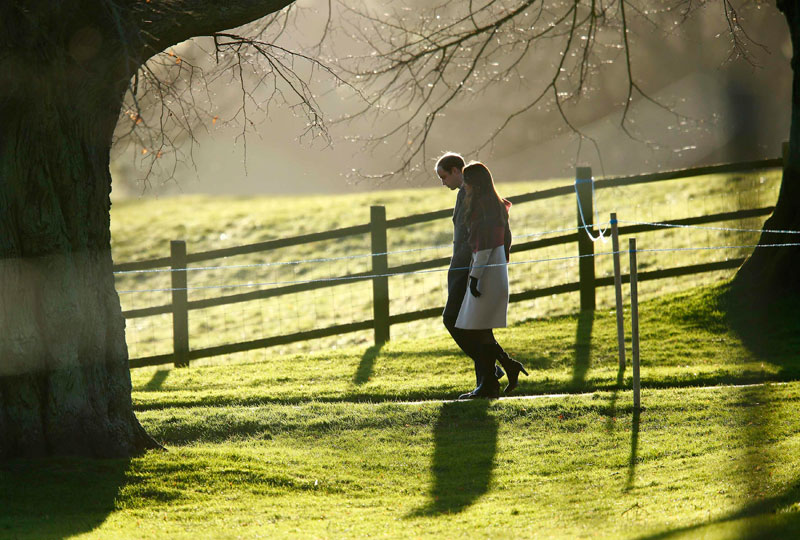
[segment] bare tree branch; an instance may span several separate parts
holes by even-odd
[[[120,154],[130,146],[135,147],[134,160],[144,166],[143,186],[147,187],[156,170],[162,182],[171,181],[180,162],[194,166],[193,154],[197,132],[208,132],[212,126],[237,124],[240,130],[236,141],[242,143],[246,172],[248,135],[256,132],[254,112],[261,118],[268,118],[272,104],[279,104],[297,112],[299,117],[306,119],[306,127],[299,138],[321,138],[330,144],[331,139],[312,79],[321,73],[329,86],[350,85],[322,61],[305,53],[281,45],[280,40],[290,26],[296,24],[293,6],[271,14],[235,32],[226,31],[212,32],[212,47],[204,47],[201,41],[193,40],[190,47],[169,48],[143,64],[132,79],[115,140],[115,153]],[[226,28],[289,2],[246,2],[237,3],[237,9],[221,6],[213,7],[211,17],[204,11],[202,28],[192,27],[191,34],[216,27]],[[153,16],[145,25],[147,36],[143,41],[159,43],[176,39],[176,34],[167,28],[159,38],[159,24],[165,24],[170,14],[183,13],[185,25],[193,24],[191,14],[184,13],[186,9],[205,7],[206,2],[153,2],[147,5]],[[221,86],[226,88],[238,87],[238,107],[228,112],[218,110],[219,100],[211,97]]]
[[[437,118],[455,104],[514,82],[529,90],[518,100],[519,105],[499,120],[475,146],[473,151],[484,151],[512,123],[540,109],[554,112],[581,143],[588,140],[600,155],[598,144],[572,119],[577,100],[588,93],[600,73],[622,66],[621,129],[628,137],[652,146],[631,128],[632,105],[640,99],[673,116],[675,122],[684,123],[690,120],[650,94],[637,78],[631,33],[631,16],[668,38],[697,10],[705,6],[706,0],[677,0],[662,2],[647,0],[472,0],[460,3],[440,2],[407,12],[383,11],[341,0],[340,10],[348,22],[344,31],[365,46],[366,53],[338,57],[341,74],[359,82],[371,105],[339,119],[346,122],[363,115],[393,114],[396,124],[380,133],[361,139],[371,152],[387,144],[401,148],[395,168],[378,174],[362,173],[365,178],[384,179],[397,175],[412,175],[423,166],[428,154],[425,145],[438,123]],[[732,44],[732,55],[747,57],[747,45],[753,43],[740,24],[741,20],[731,0],[722,0]],[[531,65],[541,66],[534,79],[524,79],[523,72],[532,70]],[[610,60],[618,51],[622,56],[619,63]]]

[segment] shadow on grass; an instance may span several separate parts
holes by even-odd
[[[616,404],[619,391],[624,388],[624,376],[625,368],[619,365],[616,382],[616,385],[610,388],[611,392],[608,408],[609,413],[606,422],[606,431],[613,431],[614,423],[613,423],[616,416]]]
[[[712,372],[693,373],[685,371],[663,374],[657,379],[646,379],[643,384],[649,389],[753,384],[758,383],[800,380],[800,364],[797,360],[797,352],[800,348],[800,319],[793,299],[756,310],[749,303],[729,294],[729,285],[719,287],[712,287],[680,304],[669,315],[674,321],[691,328],[696,327],[724,335],[733,330],[748,349],[765,362],[779,366],[778,372],[768,372],[756,367],[743,367],[733,364]],[[312,401],[332,403],[413,401],[450,399],[464,389],[435,383],[422,387],[394,387],[381,389],[363,385],[372,373],[377,356],[390,360],[407,355],[407,351],[370,348],[364,352],[359,366],[352,380],[355,384],[336,394],[305,396],[300,395],[272,396],[268,387],[259,395],[217,394],[188,395],[184,392],[164,392],[157,400],[134,403],[134,410],[141,411],[189,407],[254,406],[274,404],[300,404]],[[616,382],[608,376],[589,377],[591,342],[595,315],[588,311],[580,315],[577,321],[575,344],[575,361],[571,378],[563,380],[547,376],[522,378],[514,396],[607,391],[614,392],[626,386],[623,372],[618,372]],[[414,356],[443,358],[457,354],[455,347],[413,352]],[[547,362],[544,356],[537,361],[533,356],[519,358],[530,368]],[[612,397],[610,409],[614,410],[616,398]]]
[[[382,343],[381,345],[374,345],[368,348],[363,354],[359,365],[353,379],[353,383],[356,385],[363,385],[369,380],[372,374],[376,358],[378,357],[383,347]]]
[[[739,394],[732,404],[731,426],[735,426],[735,436],[744,442],[742,465],[737,469],[730,470],[726,473],[738,483],[738,488],[748,502],[739,509],[703,523],[677,528],[643,538],[650,540],[709,537],[746,539],[800,538],[800,478],[787,482],[778,494],[767,498],[766,493],[775,489],[771,469],[791,463],[793,456],[782,456],[778,454],[780,441],[795,437],[796,433],[781,429],[781,424],[769,404],[773,401],[773,389],[768,386],[739,389]]]
[[[638,450],[639,430],[641,410],[634,408],[631,429],[631,444],[627,476],[625,489],[628,490],[632,489],[635,479],[636,464],[638,457]]]
[[[727,472],[747,501],[741,508],[716,519],[690,526],[677,528],[643,538],[655,540],[676,538],[725,537],[748,539],[763,538],[800,538],[800,479],[787,483],[778,495],[766,497],[776,486],[769,469],[791,457],[778,455],[779,441],[797,435],[785,432],[772,407],[774,389],[767,385],[738,389],[738,396],[731,404],[731,434],[742,442],[741,466]],[[798,352],[800,348],[800,313],[797,296],[792,295],[781,298],[768,298],[757,296],[730,284],[712,288],[691,300],[683,311],[672,316],[691,327],[701,327],[720,334],[732,332],[758,360],[778,367],[777,374],[750,373],[747,383],[760,383],[777,380],[796,380],[800,375]]]
[[[631,406],[623,406],[623,410],[619,411],[617,405],[619,391],[623,388],[625,367],[619,365],[616,387],[612,389],[607,407],[601,412],[606,415],[605,429],[608,433],[612,433],[616,427],[616,419],[619,414],[632,414],[631,433],[631,445],[629,458],[628,471],[626,482],[624,489],[629,490],[633,488],[633,484],[635,480],[635,469],[638,456],[638,441],[639,433],[640,413],[640,409],[635,409]]]
[[[716,305],[717,309],[724,314],[724,321],[739,337],[747,348],[757,356],[773,364],[786,368],[792,368],[796,373],[797,367],[797,353],[800,349],[800,310],[798,304],[800,297],[794,295],[773,300],[740,292],[737,288],[729,286],[721,289]]]
[[[701,328],[713,333],[724,334],[730,331],[740,339],[742,343],[755,357],[788,370],[795,376],[799,374],[797,358],[797,352],[800,348],[800,310],[798,304],[800,297],[792,295],[780,298],[765,298],[727,283],[720,286],[711,287],[681,303],[680,308],[671,314],[672,319],[691,328]]]
[[[587,310],[581,312],[578,316],[576,331],[575,346],[575,360],[572,379],[573,386],[578,387],[584,384],[590,364],[591,342],[592,331],[594,320],[594,311]]]
[[[433,516],[460,512],[466,509],[489,490],[497,444],[498,422],[488,414],[489,400],[476,400],[478,401],[446,403],[441,408],[439,417],[434,427],[434,436],[435,448],[431,466],[433,478],[429,503],[406,517]]]
[[[326,395],[276,397],[268,394],[242,396],[233,394],[190,396],[179,394],[173,397],[167,392],[156,401],[141,403],[134,402],[134,410],[138,412],[178,408],[235,406],[254,407],[274,404],[293,405],[306,404],[311,402],[330,403],[385,403],[419,401],[436,401],[451,400],[464,390],[460,387],[442,386],[430,386],[419,389],[393,388],[389,391],[359,390],[357,386],[352,390],[347,390],[335,395]],[[754,384],[764,382],[782,382],[799,380],[800,370],[794,371],[788,369],[778,374],[766,374],[761,371],[743,371],[736,373],[683,374],[674,376],[665,376],[659,380],[648,380],[645,385],[647,389],[704,387],[733,384]],[[520,379],[519,387],[514,391],[514,397],[554,394],[576,394],[596,392],[616,392],[619,388],[615,380],[587,382],[579,386],[574,386],[568,381],[562,382],[551,379],[532,381]]]
[[[91,531],[103,523],[115,509],[115,502],[121,489],[126,482],[126,475],[130,465],[129,460],[97,460],[60,458],[44,460],[18,460],[0,464],[0,538],[19,538],[60,539]]]
[[[142,386],[142,390],[149,391],[153,391],[160,390],[163,383],[169,375],[171,370],[157,370],[153,375],[150,381],[149,381],[144,385]]]
[[[737,488],[748,502],[740,508],[715,519],[642,537],[642,540],[665,540],[683,538],[733,538],[746,539],[800,538],[800,479],[787,483],[782,492],[770,497],[765,496],[766,491],[774,490],[771,469],[792,456],[776,456],[776,443],[783,437],[794,437],[794,433],[779,433],[775,419],[768,406],[773,390],[767,387],[740,389],[740,394],[732,403],[732,432],[744,442],[742,461],[743,465],[723,472],[733,481],[737,483]]]
[[[641,540],[664,540],[685,537],[685,538],[718,537],[712,532],[715,527],[730,525],[732,530],[726,530],[726,534],[718,536],[727,538],[750,539],[765,539],[796,538],[800,537],[800,513],[796,510],[800,501],[800,480],[796,482],[780,494],[773,497],[765,498],[747,505],[741,509],[714,520],[707,522],[663,532],[652,535],[640,537]],[[735,525],[738,520],[746,520],[742,523]]]

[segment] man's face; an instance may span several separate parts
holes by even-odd
[[[438,167],[436,172],[440,179],[443,186],[447,187],[451,190],[459,189],[463,182],[463,175],[461,170],[457,167],[453,167],[451,170],[447,171],[440,167]]]

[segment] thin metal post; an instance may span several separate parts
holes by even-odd
[[[596,308],[595,295],[595,282],[594,245],[588,233],[594,235],[592,189],[593,179],[590,167],[577,167],[576,173],[577,220],[579,229],[578,239],[580,295],[580,311],[588,310],[592,311]]]
[[[390,338],[389,305],[389,298],[388,279],[385,275],[388,269],[386,212],[384,206],[371,206],[371,231],[372,273],[383,277],[373,277],[373,305],[374,337],[375,345],[380,346],[386,343]]]
[[[612,236],[612,243],[616,310],[616,317],[618,340],[619,367],[621,371],[625,369],[626,365],[625,352],[624,325],[622,291],[619,245],[618,226],[616,213],[611,213],[610,221]]]
[[[640,409],[640,376],[639,353],[639,328],[638,305],[638,286],[637,271],[636,242],[636,238],[629,238],[630,277],[631,303],[632,352],[633,376],[633,393],[634,409]]]
[[[177,240],[170,242],[171,254],[171,271],[173,327],[173,339],[174,367],[187,367],[189,363],[187,358],[189,350],[187,277],[186,245],[185,241]]]

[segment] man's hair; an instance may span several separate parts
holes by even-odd
[[[455,166],[460,170],[464,169],[465,163],[464,158],[459,154],[452,152],[447,152],[438,158],[435,169],[441,168],[445,171],[451,171]]]

